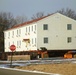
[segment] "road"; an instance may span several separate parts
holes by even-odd
[[[1,66],[0,71],[0,75],[55,75],[56,74],[51,73],[50,74],[48,73],[43,73],[39,72],[41,73],[34,71],[35,72],[30,71],[18,70],[13,68],[9,68],[9,66],[8,66],[10,63],[10,61],[0,61],[0,68]],[[54,59],[56,58],[52,59],[52,58],[48,60],[47,59],[43,60],[36,60],[22,61],[13,61],[13,65],[24,66],[31,64],[48,64],[51,63],[49,64],[54,63],[58,63],[69,62],[73,62],[71,63],[76,62],[76,59]],[[59,75],[57,73],[56,75]],[[4,67],[6,68],[3,68]]]
[[[32,71],[28,72],[30,71],[24,71],[20,70],[22,71],[12,69],[8,68],[10,69],[0,68],[0,75],[54,75],[52,74],[48,74],[42,73],[30,72]]]

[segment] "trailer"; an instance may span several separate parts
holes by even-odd
[[[47,51],[37,50],[28,50],[30,51],[26,51],[16,52],[17,51],[13,52],[13,58],[15,59],[16,56],[17,60],[27,59],[28,61],[27,56],[30,56],[30,60],[33,60],[41,58],[47,58],[48,56],[48,52]],[[7,60],[11,58],[12,52],[1,52],[0,55],[0,60]]]
[[[69,51],[68,52],[64,54],[64,58],[71,58],[69,59],[74,58],[75,58],[76,54],[76,51],[71,51],[73,50]]]

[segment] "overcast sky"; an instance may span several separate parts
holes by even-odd
[[[0,12],[4,11],[5,12],[10,12],[15,16],[16,16],[20,15],[18,16],[25,15],[30,18],[32,17],[32,15],[37,13],[38,12],[44,12],[44,14],[52,13],[56,12],[56,11],[61,9],[64,8],[64,9],[69,8],[74,9],[72,10],[76,11],[76,0],[0,0]]]

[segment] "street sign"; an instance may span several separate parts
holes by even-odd
[[[10,48],[11,51],[13,52],[16,48],[16,46],[15,45],[11,45]]]
[[[12,52],[11,56],[11,60],[10,67],[12,67],[12,60],[13,52],[16,50],[16,46],[15,45],[11,45],[10,48],[10,49]]]

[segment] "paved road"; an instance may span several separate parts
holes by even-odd
[[[38,73],[34,72],[36,73],[33,72],[29,72],[27,71],[25,72],[26,71],[21,71],[9,69],[0,68],[0,75],[52,75],[54,74],[50,74]]]

